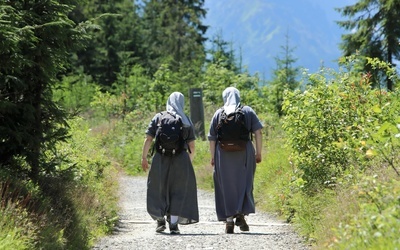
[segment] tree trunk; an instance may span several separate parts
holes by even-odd
[[[33,125],[33,132],[32,136],[33,138],[33,142],[31,148],[31,155],[30,164],[31,168],[29,176],[35,182],[39,181],[38,180],[40,170],[40,166],[41,144],[43,135],[42,118],[42,111],[41,107],[42,101],[42,93],[43,91],[42,84],[39,80],[35,89],[34,94],[35,95],[33,101],[34,101],[33,106],[35,110],[35,121]]]

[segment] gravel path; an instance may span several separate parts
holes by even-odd
[[[216,217],[213,193],[199,190],[198,195],[200,222],[195,224],[178,226],[182,234],[178,235],[170,235],[168,228],[162,233],[155,233],[156,223],[151,219],[146,210],[146,177],[131,177],[123,175],[119,177],[120,191],[120,220],[113,234],[99,240],[93,249],[146,249],[148,250],[157,249],[228,249],[232,250],[239,249],[275,249],[308,250],[309,248],[293,230],[290,225],[279,220],[270,215],[259,212],[245,217],[250,227],[250,232],[242,232],[235,226],[235,234],[224,234],[225,226],[223,222],[218,222]]]

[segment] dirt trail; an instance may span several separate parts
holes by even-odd
[[[119,179],[120,189],[120,205],[121,209],[119,214],[120,218],[119,223],[113,234],[99,240],[93,249],[95,250],[100,249],[145,249],[149,250],[156,249],[226,249],[234,250],[239,249],[276,249],[305,250],[309,248],[293,230],[290,225],[279,220],[270,215],[259,212],[246,217],[248,223],[250,227],[250,232],[240,232],[239,228],[235,227],[235,234],[225,234],[225,225],[217,220],[215,212],[214,197],[212,193],[199,190],[198,195],[200,222],[195,224],[178,226],[182,234],[178,235],[169,235],[168,225],[164,233],[155,233],[156,224],[151,218],[146,211],[146,177],[131,177],[122,175]]]

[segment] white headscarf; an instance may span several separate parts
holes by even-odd
[[[181,117],[182,121],[185,126],[191,126],[192,124],[191,120],[185,115],[184,110],[184,96],[182,93],[178,92],[173,92],[169,97],[166,106],[166,110],[171,113],[180,117]]]
[[[228,87],[223,91],[222,95],[224,103],[224,109],[226,114],[228,115],[234,112],[239,105],[240,107],[240,94],[238,90],[236,88],[232,87]]]

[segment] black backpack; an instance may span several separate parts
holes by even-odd
[[[184,150],[184,144],[185,142],[183,136],[183,124],[181,118],[172,114],[168,112],[162,112],[157,125],[157,129],[155,138],[155,142],[154,146],[156,151],[163,155],[170,156],[178,155],[180,153]]]
[[[217,127],[217,138],[220,144],[221,149],[225,151],[242,151],[246,149],[246,145],[250,138],[250,134],[248,130],[245,125],[245,115],[242,110],[242,106],[239,106],[232,114],[227,115],[224,109],[221,113]]]

